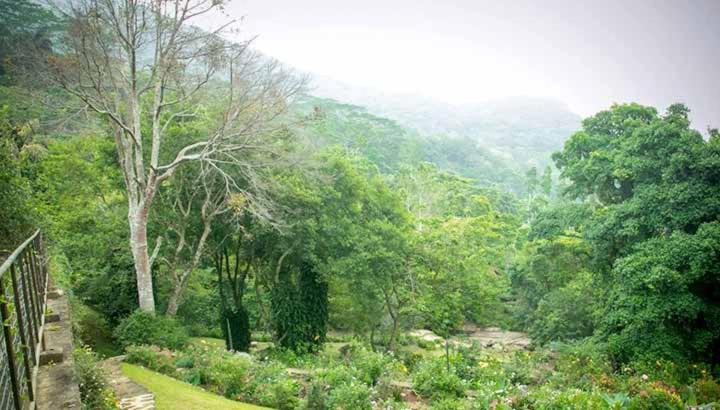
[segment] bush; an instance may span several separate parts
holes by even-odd
[[[465,392],[465,387],[462,380],[452,369],[448,372],[444,358],[435,358],[422,363],[419,368],[413,376],[413,382],[415,390],[422,395],[426,397],[463,397]]]
[[[272,384],[270,389],[273,397],[273,407],[279,410],[294,410],[299,407],[300,401],[298,397],[299,389],[297,382],[288,378],[279,380],[273,384]]]
[[[326,399],[326,393],[324,387],[322,383],[314,382],[316,383],[312,383],[308,389],[306,397],[302,407],[303,410],[327,410]]]
[[[720,385],[714,380],[708,378],[704,378],[694,381],[692,388],[694,393],[696,397],[697,402],[701,404],[706,403],[720,403]]]
[[[125,361],[129,363],[136,364],[161,373],[172,376],[176,373],[176,368],[172,359],[172,354],[168,351],[162,351],[157,347],[144,345],[138,346],[132,345],[127,348]]]
[[[658,409],[671,410],[683,410],[684,408],[682,401],[676,393],[658,385],[654,385],[640,391],[638,395],[632,398],[627,408],[630,410],[654,410]]]
[[[327,402],[329,408],[339,410],[372,410],[372,406],[370,398],[370,390],[366,385],[356,382],[352,382],[337,386],[331,390]]]
[[[153,345],[163,348],[167,348],[175,350],[185,347],[189,341],[189,337],[187,332],[183,326],[173,318],[151,314],[140,310],[137,310],[129,316],[121,321],[113,333],[114,337],[123,348],[133,345]]]
[[[74,349],[74,374],[79,386],[83,409],[92,410],[102,410],[117,409],[116,399],[114,394],[108,385],[105,374],[102,369],[98,366],[96,354],[90,348],[84,347]]]
[[[526,408],[542,410],[556,410],[573,409],[596,410],[604,410],[612,408],[600,394],[576,389],[556,390],[546,387],[542,387],[525,397],[519,398],[518,402],[514,403],[513,408]]]
[[[566,389],[572,387],[583,389],[592,389],[594,381],[607,376],[613,373],[613,368],[607,355],[604,350],[603,346],[594,344],[590,341],[585,341],[580,343],[561,345],[559,347],[560,354],[556,363],[556,370],[551,379],[556,386]]]
[[[390,355],[382,353],[374,352],[361,345],[355,344],[350,345],[348,358],[352,363],[352,367],[356,377],[365,383],[371,386],[376,385],[382,376],[390,373],[394,370],[399,370],[401,366],[398,362],[394,361]]]
[[[467,408],[462,401],[452,398],[445,398],[438,401],[432,403],[431,410],[462,410]]]

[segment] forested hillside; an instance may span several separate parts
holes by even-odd
[[[138,2],[126,0],[71,0],[72,9],[55,10],[29,0],[0,1],[0,258],[7,256],[38,227],[46,236],[52,280],[66,291],[71,301],[77,362],[76,373],[85,409],[115,409],[121,397],[97,362],[123,354],[123,371],[159,389],[168,382],[159,373],[205,389],[182,392],[281,409],[712,409],[720,403],[720,133],[710,129],[706,138],[689,121],[689,108],[681,104],[657,108],[634,103],[614,104],[581,121],[557,102],[518,98],[465,107],[414,103],[362,106],[313,94],[308,78],[246,43],[230,42],[222,31],[209,32],[193,25],[224,2],[213,0]],[[186,408],[188,402],[157,389],[169,408]]]
[[[306,116],[313,116],[315,143],[325,145],[339,145],[350,151],[365,156],[377,165],[382,172],[390,174],[397,172],[401,166],[426,162],[431,163],[442,169],[454,172],[461,176],[473,179],[478,185],[486,187],[496,187],[519,194],[525,193],[524,179],[523,175],[525,170],[483,146],[473,138],[457,136],[450,137],[444,134],[424,134],[390,119],[371,114],[367,108],[337,102],[337,101],[306,96],[299,107]],[[545,154],[535,152],[538,157]]]
[[[551,163],[550,155],[561,148],[563,144],[580,125],[581,118],[569,110],[562,102],[546,98],[516,97],[492,100],[471,104],[449,104],[411,95],[385,95],[381,92],[360,88],[321,77],[316,80],[318,94],[364,106],[373,114],[395,120],[400,124],[425,136],[433,136],[464,141],[456,144],[471,147],[476,144],[481,150],[506,161],[512,167],[522,173],[533,167],[541,169]]]

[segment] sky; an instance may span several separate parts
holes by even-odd
[[[720,0],[614,0],[592,1],[570,0],[458,0],[454,1],[400,0],[233,0],[224,11],[233,18],[243,18],[240,37],[256,36],[255,45],[258,49],[298,69],[361,87],[371,88],[387,94],[412,94],[449,103],[462,104],[513,96],[549,97],[562,101],[574,112],[586,116],[613,104],[632,101],[655,106],[662,112],[670,103],[683,102],[690,107],[694,127],[703,131],[710,125],[720,128]]]

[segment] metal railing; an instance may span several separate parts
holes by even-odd
[[[0,319],[2,323],[2,332],[0,332],[0,410],[19,410],[34,408],[39,355],[44,344],[43,332],[47,295],[48,277],[47,260],[41,232],[38,230],[14,251],[0,266]]]

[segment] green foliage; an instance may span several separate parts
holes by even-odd
[[[126,361],[130,363],[141,365],[155,371],[169,375],[175,375],[175,365],[168,351],[163,351],[156,346],[138,345],[132,345],[127,347],[125,351],[126,355]]]
[[[688,109],[681,105],[672,105],[661,118],[653,108],[631,104],[615,106],[584,121],[582,130],[574,135],[555,158],[565,177],[573,181],[566,191],[573,196],[595,195],[604,206],[596,211],[587,229],[598,266],[611,284],[601,316],[601,333],[608,341],[615,360],[625,362],[635,359],[659,357],[718,362],[719,333],[716,326],[710,325],[718,320],[720,287],[715,279],[717,272],[712,260],[717,257],[718,228],[714,222],[720,214],[720,187],[717,183],[720,167],[718,138],[704,140],[699,132],[689,129]]]
[[[309,387],[306,395],[305,400],[301,408],[304,410],[327,410],[326,399],[326,395],[323,384],[319,383],[312,383]]]
[[[532,313],[532,320],[529,327],[529,332],[534,343],[545,343],[558,340],[575,340],[590,336],[594,329],[594,307],[593,303],[596,299],[596,293],[595,284],[589,272],[581,271],[571,280],[563,286],[553,290],[543,296],[538,303],[536,310]]]
[[[314,343],[319,345],[325,342],[326,338],[328,315],[328,286],[322,279],[315,268],[308,262],[301,263],[298,287],[300,300],[300,305],[306,315],[307,337]]]
[[[77,342],[81,345],[90,347],[102,357],[112,357],[120,354],[120,350],[115,344],[112,333],[112,329],[103,315],[91,308],[85,305],[75,298],[70,299],[72,313],[71,315],[73,336]]]
[[[184,327],[173,318],[162,316],[158,316],[139,310],[137,310],[129,316],[121,321],[114,331],[114,336],[120,345],[124,348],[133,345],[154,345],[163,348],[178,349],[184,347],[189,341],[189,336]]]
[[[466,389],[463,381],[455,372],[452,368],[448,371],[444,358],[436,358],[424,361],[413,375],[413,388],[420,394],[426,397],[443,397],[447,396],[454,397],[463,397]]]
[[[545,239],[536,239],[525,243],[510,271],[511,281],[519,302],[516,313],[516,319],[522,327],[532,330],[533,341],[541,344],[553,340],[566,340],[588,336],[593,332],[594,295],[592,278],[586,270],[590,264],[590,249],[585,241],[574,235],[561,235]],[[543,220],[542,214],[536,220]],[[583,300],[579,305],[573,304]]]
[[[188,382],[229,398],[253,403],[278,409],[297,409],[300,404],[300,385],[288,376],[283,366],[276,362],[265,362],[257,361],[245,354],[237,354],[206,346],[191,346],[177,354],[177,359],[173,362],[169,360],[171,356],[156,348],[138,347],[129,347],[128,362],[141,364],[168,375],[181,378]],[[172,367],[167,367],[166,363],[172,363]],[[176,371],[176,367],[182,368]]]
[[[99,311],[111,325],[116,325],[119,320],[133,312],[138,306],[134,268],[128,245],[127,210],[127,201],[121,191],[122,178],[117,168],[113,143],[102,137],[92,135],[49,141],[46,154],[40,164],[36,181],[37,207],[42,215],[45,232],[52,238],[55,249],[68,263],[68,282],[82,302]]]
[[[31,140],[32,128],[30,124],[22,125],[17,125],[9,115],[7,106],[0,106],[0,200],[3,204],[0,208],[0,218],[3,222],[0,226],[0,253],[12,253],[33,231],[33,225],[35,221],[34,212],[30,207],[31,189],[28,172],[31,166],[33,147]]]
[[[720,385],[717,381],[706,377],[704,377],[695,381],[692,386],[692,391],[695,396],[697,403],[713,403],[717,404],[720,403]]]
[[[188,280],[188,284],[177,313],[177,317],[186,327],[192,336],[221,337],[222,333],[220,325],[221,320],[218,314],[218,306],[221,305],[216,287],[215,274],[208,269],[198,269],[192,273]]]
[[[608,339],[609,346],[616,360],[664,358],[674,360],[700,361],[717,359],[717,348],[720,342],[720,330],[714,324],[720,320],[720,303],[717,302],[720,288],[717,284],[717,261],[720,256],[720,223],[714,222],[700,226],[696,234],[691,235],[677,231],[668,237],[651,239],[638,246],[633,254],[617,261],[614,271],[614,285],[610,294],[611,299],[604,309],[602,330]]]
[[[462,410],[467,408],[464,402],[460,400],[452,398],[443,398],[432,402],[430,409],[435,410]]]
[[[73,358],[74,364],[73,373],[79,387],[81,400],[83,409],[92,410],[106,410],[117,409],[116,398],[113,391],[108,384],[107,377],[103,370],[99,366],[97,355],[89,348],[83,347],[74,349],[73,354]]]
[[[516,403],[514,408],[543,409],[551,410],[574,409],[603,410],[609,408],[603,396],[596,392],[570,389],[562,391],[558,391],[547,389],[539,389],[527,396],[522,398]]]
[[[342,384],[333,388],[328,396],[327,403],[329,408],[341,410],[371,410],[370,391],[367,385],[353,381]]]

